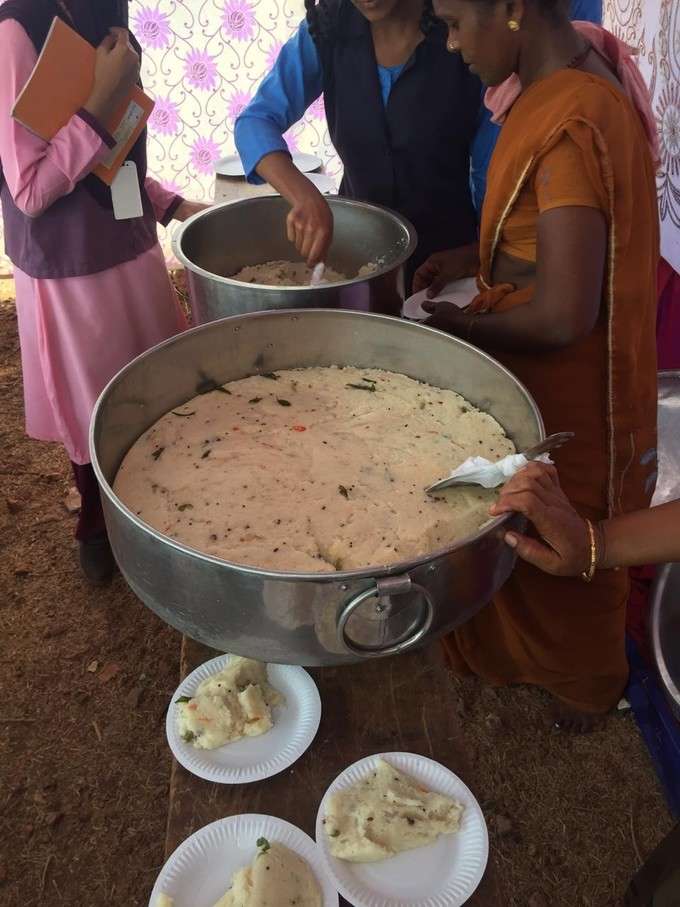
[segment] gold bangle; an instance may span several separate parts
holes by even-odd
[[[590,544],[590,559],[588,568],[582,572],[581,577],[585,582],[590,583],[594,577],[597,567],[597,547],[595,531],[592,522],[586,518],[585,521],[588,528]]]

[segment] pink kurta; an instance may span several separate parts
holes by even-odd
[[[35,279],[15,268],[16,295],[23,374],[27,434],[37,439],[63,443],[73,463],[89,463],[88,432],[93,405],[103,388],[120,369],[143,351],[186,328],[186,322],[168,277],[161,248],[158,243],[148,251],[121,265],[91,275],[54,279]],[[0,23],[0,155],[4,177],[16,205],[29,216],[38,216],[57,199],[69,193],[109,150],[99,133],[77,115],[47,144],[10,118],[14,101],[30,75],[37,58],[33,44],[23,28],[12,19]],[[177,197],[148,177],[145,186],[159,222]]]

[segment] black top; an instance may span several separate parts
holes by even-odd
[[[477,237],[477,222],[470,189],[470,148],[477,127],[482,101],[482,87],[459,56],[446,51],[446,28],[437,24],[430,28],[391,90],[387,105],[383,103],[370,25],[352,4],[340,3],[332,38],[316,38],[323,71],[325,109],[331,138],[345,168],[340,193],[349,197],[390,207],[410,220],[418,232],[419,244],[409,269],[411,273],[433,252],[473,242]]]

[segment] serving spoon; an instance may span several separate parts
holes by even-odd
[[[312,288],[318,286],[322,283],[325,270],[325,263],[319,262],[312,271],[309,284]]]
[[[560,447],[575,436],[573,432],[561,432],[549,436],[541,442],[524,451],[518,452],[518,454],[523,455],[529,461],[535,459],[543,454]],[[436,482],[425,489],[427,494],[433,494],[450,487],[465,485],[476,485],[480,483],[473,481],[463,475],[460,476],[452,477]]]

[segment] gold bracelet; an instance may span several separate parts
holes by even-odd
[[[588,528],[590,543],[590,560],[588,568],[582,572],[581,577],[585,582],[590,583],[594,577],[597,567],[597,547],[595,531],[592,522],[586,518],[585,521]]]

